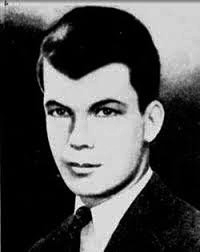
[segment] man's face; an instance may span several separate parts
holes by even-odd
[[[46,61],[44,61],[44,105],[46,113],[46,121],[48,137],[51,149],[56,163],[61,175],[69,189],[79,196],[101,196],[108,192],[117,188],[129,180],[133,180],[137,173],[137,168],[141,159],[144,139],[144,121],[138,106],[138,98],[136,93],[129,82],[129,72],[127,67],[122,64],[110,64],[90,73],[78,80],[73,80],[62,74],[56,70]]]

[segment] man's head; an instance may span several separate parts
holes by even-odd
[[[49,31],[43,42],[37,68],[39,82],[44,92],[44,102],[46,113],[47,131],[50,145],[55,161],[66,184],[74,193],[86,198],[104,198],[122,189],[137,179],[144,173],[148,160],[148,145],[156,136],[162,126],[164,114],[162,106],[157,100],[160,78],[160,66],[159,57],[148,30],[136,18],[124,11],[108,7],[87,6],[76,8],[68,13],[53,27]]]

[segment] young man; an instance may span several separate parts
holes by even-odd
[[[124,11],[109,7],[86,6],[76,8],[65,15],[50,29],[41,46],[41,52],[37,67],[39,83],[44,94],[44,104],[48,137],[53,156],[63,180],[69,188],[76,196],[75,211],[83,205],[87,207],[85,215],[86,223],[78,228],[77,219],[83,218],[79,210],[78,217],[69,216],[58,228],[35,244],[30,251],[170,251],[200,251],[200,216],[199,212],[186,203],[172,195],[160,179],[158,175],[153,172],[149,164],[149,145],[155,138],[162,126],[164,118],[163,106],[158,100],[160,77],[160,65],[159,56],[151,37],[148,31],[140,21],[130,14]]]

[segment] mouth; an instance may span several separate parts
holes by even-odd
[[[101,164],[97,164],[85,163],[79,164],[81,163],[73,162],[67,162],[67,165],[71,167],[84,168],[97,168],[101,166]]]
[[[93,173],[97,168],[101,166],[101,164],[82,163],[81,164],[76,162],[66,162],[67,167],[69,168],[73,175],[74,174],[76,176],[80,177],[84,177],[89,175]]]

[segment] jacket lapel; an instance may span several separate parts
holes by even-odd
[[[164,249],[152,227],[153,227],[155,223],[153,223],[154,216],[155,204],[159,204],[157,196],[158,193],[162,192],[162,187],[165,186],[161,183],[158,175],[154,173],[152,177],[146,186],[134,201],[129,208],[121,220],[111,238],[104,252],[119,251],[153,251],[163,251]]]

